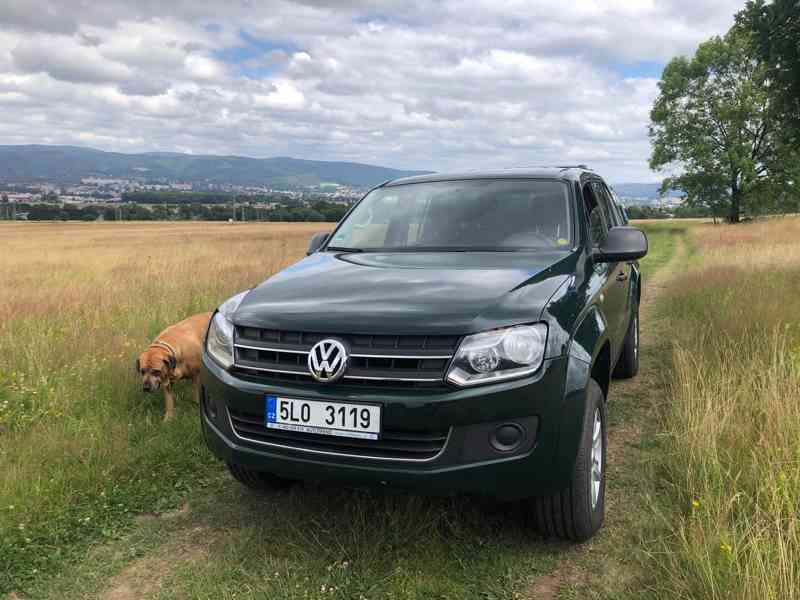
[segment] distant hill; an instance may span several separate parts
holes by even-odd
[[[624,203],[628,203],[631,201],[635,201],[643,203],[651,203],[656,202],[661,198],[659,192],[660,184],[656,183],[618,183],[612,185],[613,189]],[[665,195],[668,197],[682,197],[683,193],[672,190]]]
[[[276,187],[312,186],[327,182],[363,187],[377,184],[388,179],[427,173],[427,171],[406,171],[359,163],[317,161],[280,157],[260,159],[236,156],[193,155],[187,154],[158,152],[135,154],[125,154],[71,146],[7,145],[0,147],[0,180],[10,183],[44,181],[59,183],[77,183],[84,177],[181,181],[195,183],[245,185],[266,185]]]

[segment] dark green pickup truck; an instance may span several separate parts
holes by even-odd
[[[207,444],[240,482],[257,489],[275,488],[299,479],[336,480],[348,484],[402,486],[433,494],[468,492],[526,501],[542,534],[583,541],[598,531],[604,516],[607,396],[611,377],[633,377],[638,369],[638,311],[642,283],[637,260],[648,252],[644,233],[627,225],[627,218],[602,178],[582,166],[545,169],[439,174],[395,180],[374,188],[348,212],[334,232],[313,237],[307,257],[221,305],[211,320],[203,358],[201,420]]]

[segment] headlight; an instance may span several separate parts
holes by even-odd
[[[210,356],[223,367],[227,369],[234,364],[234,350],[233,346],[234,332],[232,317],[241,302],[249,290],[240,293],[225,301],[219,308],[212,318],[209,328],[206,341],[206,348]]]
[[[547,335],[547,326],[544,322],[531,325],[516,326],[467,336],[461,343],[448,371],[447,380],[459,386],[467,386],[509,379],[530,374],[539,369],[544,357]]]

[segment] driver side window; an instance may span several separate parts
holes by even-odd
[[[583,197],[589,228],[589,236],[593,247],[597,247],[606,239],[609,228],[609,217],[602,204],[598,199],[591,183],[587,183],[583,188]]]

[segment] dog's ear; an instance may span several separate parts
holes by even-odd
[[[135,369],[136,373],[140,373],[140,361],[138,357],[135,362]]]

